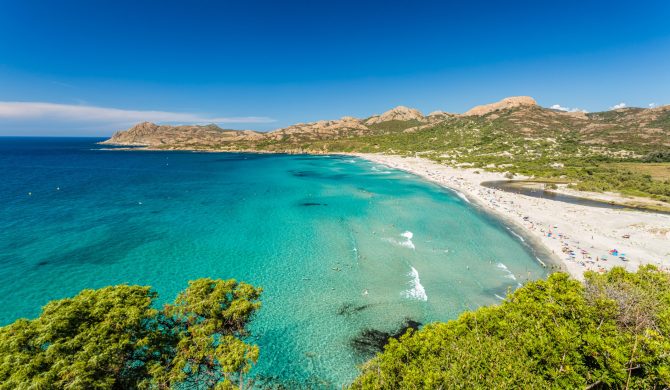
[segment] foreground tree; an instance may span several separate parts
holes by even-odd
[[[200,388],[221,388],[244,387],[244,375],[258,359],[258,347],[244,343],[240,338],[247,334],[246,326],[253,314],[259,309],[261,289],[231,280],[200,279],[189,283],[189,287],[177,297],[176,301],[160,310],[151,307],[158,295],[148,287],[122,285],[93,290],[84,290],[75,297],[51,302],[44,307],[40,316],[33,320],[22,319],[0,329],[0,389],[26,389],[59,388],[78,389],[195,387]]]
[[[647,265],[634,274],[617,267],[604,275],[592,273],[585,274],[585,283],[578,282],[561,273],[551,275],[547,280],[530,283],[514,292],[499,306],[486,307],[465,314],[453,321],[428,325],[422,330],[406,334],[399,340],[392,340],[384,351],[364,366],[363,373],[353,384],[353,388],[395,389],[400,388],[466,388],[470,389],[507,388],[634,388],[638,389],[667,388],[670,384],[670,275]]]

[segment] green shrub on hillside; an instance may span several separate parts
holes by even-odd
[[[584,285],[562,273],[553,274],[546,280],[529,283],[511,294],[502,304],[465,313],[457,320],[429,325],[419,331],[406,334],[398,341],[393,339],[383,352],[365,365],[362,373],[351,387],[357,389],[414,389],[457,388],[472,389],[533,388],[580,389],[589,388],[627,388],[634,389],[667,388],[670,384],[670,275],[647,265],[635,273],[629,273],[618,267],[605,274],[587,273]]]
[[[670,202],[670,181],[653,180],[650,175],[633,172],[629,170],[616,168],[601,168],[597,167],[579,172],[575,175],[579,182],[573,186],[578,190],[599,192],[606,191],[617,191],[631,195],[646,196],[658,199],[666,202]]]
[[[656,152],[651,152],[649,153],[644,157],[642,159],[643,162],[670,162],[670,151],[654,151]]]

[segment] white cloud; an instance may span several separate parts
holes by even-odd
[[[574,108],[564,107],[558,104],[555,104],[550,107],[552,109],[568,112],[579,112],[588,113],[588,111],[580,108]]]
[[[650,108],[654,108],[658,106],[658,104],[656,103],[652,103],[648,104],[649,109]]]
[[[627,104],[625,102],[621,102],[621,103],[615,105],[609,108],[610,110],[614,110],[623,108],[627,107]]]
[[[251,116],[239,117],[220,117],[191,113],[145,110],[128,110],[113,108],[82,105],[74,105],[38,102],[6,102],[0,101],[0,119],[17,120],[58,120],[72,122],[76,122],[120,124],[133,123],[142,121],[161,122],[200,123],[269,123],[274,122],[272,118]]]

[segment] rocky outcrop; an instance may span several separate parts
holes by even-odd
[[[173,126],[165,125],[159,125],[149,122],[142,122],[127,130],[117,132],[109,139],[101,144],[143,146],[155,147],[177,145],[204,145],[243,140],[250,140],[262,138],[262,134],[257,132],[246,130],[225,130],[213,124],[200,126],[200,125]]]
[[[531,107],[532,106],[537,106],[536,102],[533,98],[526,96],[520,96],[516,97],[509,97],[502,100],[498,102],[484,105],[480,105],[473,108],[461,115],[464,116],[482,116],[492,112],[507,109],[515,108],[525,106]]]
[[[454,115],[443,111],[441,111],[437,110],[439,111],[434,111],[428,114],[428,117],[446,117]]]
[[[403,106],[398,106],[380,115],[369,117],[365,122],[366,125],[372,125],[390,121],[409,121],[413,120],[424,121],[425,119],[422,113],[418,110],[410,108]]]
[[[267,133],[265,137],[273,139],[281,139],[285,136],[290,136],[299,135],[305,137],[312,138],[322,136],[336,136],[345,133],[359,134],[368,130],[368,127],[363,124],[361,120],[349,116],[345,116],[338,120],[324,120],[308,123],[301,123]]]
[[[149,140],[155,136],[159,128],[159,125],[149,122],[142,122],[125,131],[118,131],[108,140],[101,142],[103,144],[112,144],[135,145],[146,145],[150,142]]]

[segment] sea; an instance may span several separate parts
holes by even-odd
[[[204,277],[241,280],[263,288],[262,306],[249,325],[249,342],[260,346],[260,358],[250,374],[259,384],[290,387],[338,388],[351,382],[364,362],[373,356],[385,336],[400,333],[404,328],[457,318],[464,311],[499,303],[509,293],[527,281],[545,277],[547,271],[532,248],[500,222],[454,192],[407,173],[355,157],[338,155],[300,155],[124,150],[98,145],[98,138],[1,138],[0,143],[0,327],[21,318],[35,318],[47,301],[73,296],[83,289],[120,284],[150,285],[159,295],[158,305],[171,302],[190,280]]]

